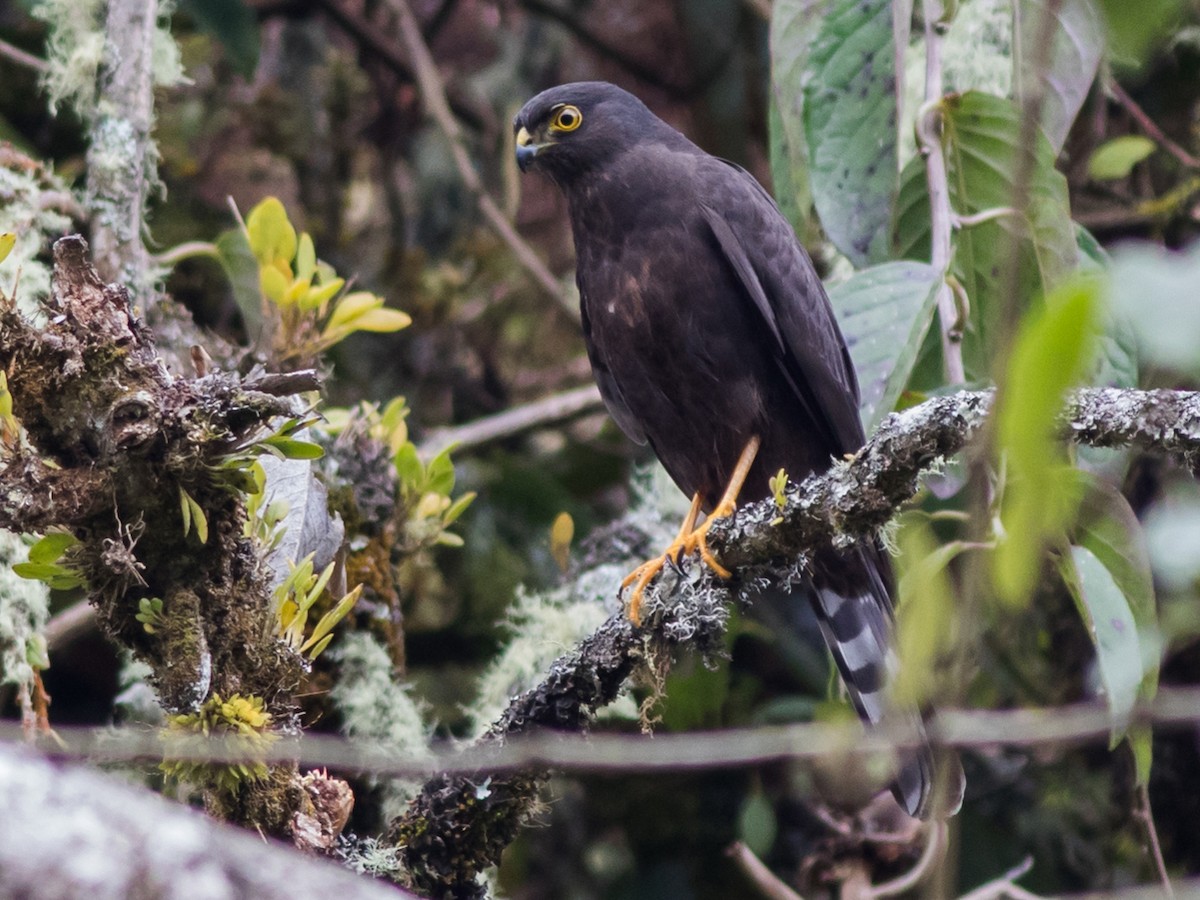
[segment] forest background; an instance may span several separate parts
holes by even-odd
[[[1197,377],[1200,367],[1195,238],[1200,180],[1200,11],[1176,0],[974,0],[959,4],[831,0],[518,0],[181,0],[177,3],[17,0],[0,9],[0,327],[0,525],[9,530],[0,582],[0,704],[15,740],[126,772],[127,780],[428,896],[596,897],[881,896],[1157,890],[1200,874],[1200,604]],[[582,347],[564,203],[549,183],[517,177],[509,121],[527,97],[554,83],[601,78],[627,87],[707,150],[745,166],[771,189],[824,275],[859,369],[873,450],[804,485],[779,477],[775,497],[716,534],[717,555],[740,568],[732,587],[688,567],[656,593],[643,631],[626,623],[616,591],[622,573],[669,537],[684,499],[603,414]],[[815,541],[880,528],[903,503],[905,512],[885,532],[902,572],[899,693],[940,712],[930,733],[963,749],[969,792],[948,829],[898,819],[851,717],[810,614],[771,595]],[[127,896],[133,875],[165,896],[187,887],[161,851],[163,811],[66,776],[6,744],[0,757],[0,896]],[[326,884],[299,860],[237,843],[212,845],[233,881],[244,858],[263,873],[254,895]],[[119,815],[128,840],[55,829],[53,814]],[[84,890],[56,860],[79,858],[94,839],[114,866]],[[537,724],[598,739],[521,742]],[[374,896],[366,877],[327,888]],[[199,733],[228,738],[217,750],[188,741]]]

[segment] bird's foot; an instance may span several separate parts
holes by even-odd
[[[640,608],[644,591],[654,577],[669,563],[677,568],[684,556],[699,552],[701,559],[719,578],[728,579],[732,573],[718,563],[709,550],[707,543],[707,533],[714,519],[732,512],[732,504],[725,512],[719,508],[700,526],[686,534],[679,535],[668,547],[663,554],[641,564],[622,580],[620,590],[622,594],[629,585],[633,586],[627,601],[627,615],[635,626],[640,624]]]

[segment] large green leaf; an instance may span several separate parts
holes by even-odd
[[[860,414],[869,433],[892,408],[908,381],[936,307],[936,290],[942,274],[928,264],[903,261],[873,267],[857,273],[847,280],[830,288],[829,295],[853,358],[861,388]]]
[[[1112,573],[1092,551],[1084,547],[1072,546],[1069,555],[1060,556],[1059,566],[1063,579],[1071,593],[1095,647],[1100,677],[1104,687],[1106,701],[1114,720],[1112,742],[1114,746],[1124,735],[1126,721],[1138,698],[1145,674],[1137,624],[1129,603]]]
[[[835,0],[814,38],[804,78],[804,124],[814,205],[829,239],[858,267],[888,258],[888,232],[897,184],[897,103],[895,91],[896,72],[890,0]]]
[[[1200,280],[1200,244],[1180,253],[1149,244],[1129,244],[1114,249],[1110,274],[1110,301],[1115,315],[1125,322],[1141,353],[1149,362],[1185,375],[1200,376],[1200,305],[1196,298],[1196,287]]]
[[[1045,307],[1026,319],[1016,339],[997,401],[997,447],[1010,475],[1001,511],[1003,534],[994,554],[993,576],[998,595],[1011,604],[1027,604],[1040,570],[1043,546],[1058,537],[1070,522],[1078,504],[1081,473],[1071,467],[1057,441],[1056,418],[1067,390],[1087,373],[1091,360],[1100,301],[1097,280],[1081,276],[1048,296]]]
[[[769,122],[772,177],[777,201],[798,234],[803,235],[806,230],[812,202],[803,121],[804,92],[803,81],[813,38],[831,0],[777,0],[772,5],[770,40],[772,97]]]
[[[1114,63],[1123,67],[1139,68],[1155,47],[1169,39],[1178,32],[1177,24],[1186,17],[1186,0],[1098,0],[1105,18],[1110,55]]]
[[[791,224],[798,237],[803,240],[808,226],[811,203],[806,161],[801,144],[790,140],[784,126],[777,97],[773,95],[769,107],[768,130],[773,193],[780,210]]]
[[[1055,153],[1061,151],[1072,123],[1086,98],[1096,74],[1105,46],[1103,16],[1095,0],[1063,0],[1056,5],[1044,0],[1015,0],[1013,10],[1018,38],[1013,59],[1014,84],[1017,98],[1023,102],[1032,91],[1043,90],[1041,126]],[[1033,58],[1042,29],[1048,23],[1052,33],[1049,64],[1043,71],[1033,65]]]
[[[229,280],[236,306],[242,315],[246,329],[252,339],[257,339],[263,323],[263,299],[260,284],[260,267],[242,228],[234,228],[221,233],[216,240],[217,257]]]
[[[1054,167],[1055,155],[1046,138],[1039,134],[1036,146],[1027,223],[1017,221],[1012,215],[1004,215],[956,232],[952,270],[967,293],[970,315],[963,345],[967,380],[985,379],[991,374],[1000,314],[1004,308],[1000,273],[1006,271],[1013,240],[1020,241],[1021,261],[1015,288],[1023,308],[1078,267],[1078,255],[1074,226],[1070,219],[1068,190],[1065,178]],[[943,139],[946,155],[952,208],[963,216],[1007,207],[1012,204],[1021,116],[1013,102],[974,91],[945,98]],[[930,252],[930,212],[923,160],[917,157],[904,168],[896,210],[896,254],[903,258],[928,260]]]

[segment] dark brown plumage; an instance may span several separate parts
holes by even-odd
[[[768,194],[745,170],[702,151],[627,92],[603,82],[588,82],[559,86],[531,98],[514,119],[520,168],[545,173],[566,193],[575,244],[584,334],[592,367],[608,409],[629,438],[650,445],[677,485],[709,512],[716,506],[748,441],[756,436],[762,441],[740,496],[751,501],[769,495],[768,479],[782,468],[795,480],[827,468],[832,460],[860,448],[865,438],[858,412],[858,384],[846,346],[814,266]],[[831,548],[816,557],[807,590],[858,713],[873,723],[884,717],[883,681],[890,660],[891,575],[886,556],[872,545],[839,552]],[[932,777],[930,754],[920,752],[900,773],[894,793],[911,814],[924,812]]]

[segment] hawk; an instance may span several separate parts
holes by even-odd
[[[769,496],[768,478],[782,468],[795,480],[828,468],[832,460],[858,450],[864,442],[856,373],[828,299],[811,261],[768,193],[742,168],[703,151],[628,92],[602,81],[558,85],[531,98],[514,118],[518,167],[547,175],[566,195],[575,248],[583,331],[591,365],[608,410],[629,439],[648,445],[693,504],[678,536],[664,554],[633,571],[622,587],[633,586],[627,612],[636,623],[643,589],[666,562],[695,551],[720,577],[730,576],[709,554],[704,537],[712,520],[731,513],[738,498],[753,500]],[[811,598],[824,636],[859,716],[871,723],[883,720],[885,677],[894,660],[890,646],[893,618],[890,561],[876,545],[864,543],[848,550],[825,549],[814,554],[803,592]],[[934,774],[931,751],[924,746],[903,763],[892,790],[909,815],[926,814]]]

